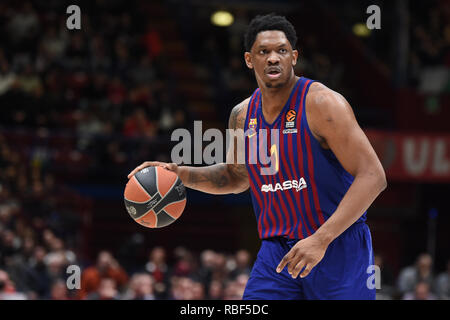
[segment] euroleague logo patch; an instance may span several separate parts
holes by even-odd
[[[286,114],[285,120],[286,118],[285,127],[286,129],[283,130],[283,134],[293,133],[297,133],[297,129],[295,128],[296,112],[297,111],[290,109]]]
[[[291,122],[295,121],[296,115],[296,114],[295,110],[289,110],[286,115],[286,121]]]

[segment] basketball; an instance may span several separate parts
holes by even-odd
[[[124,193],[124,200],[126,209],[129,215],[138,223],[145,227],[152,228],[159,228],[167,226],[172,223],[180,217],[186,205],[186,192],[185,187],[182,182],[176,174],[162,167],[148,167],[141,170],[131,177],[126,185]]]

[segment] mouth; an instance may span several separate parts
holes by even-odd
[[[281,77],[281,70],[278,68],[268,68],[270,69],[266,70],[266,76],[271,79],[274,80],[275,80]]]

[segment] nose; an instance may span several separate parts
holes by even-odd
[[[267,59],[268,64],[270,65],[274,65],[278,64],[280,60],[278,55],[273,51],[271,51]]]

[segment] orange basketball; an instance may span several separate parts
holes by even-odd
[[[149,228],[157,228],[164,227],[172,223],[180,217],[186,205],[186,192],[185,187],[179,177],[174,173],[161,167],[147,167],[138,172],[130,178],[125,188],[124,195],[124,200],[126,209],[130,216],[138,223]]]

